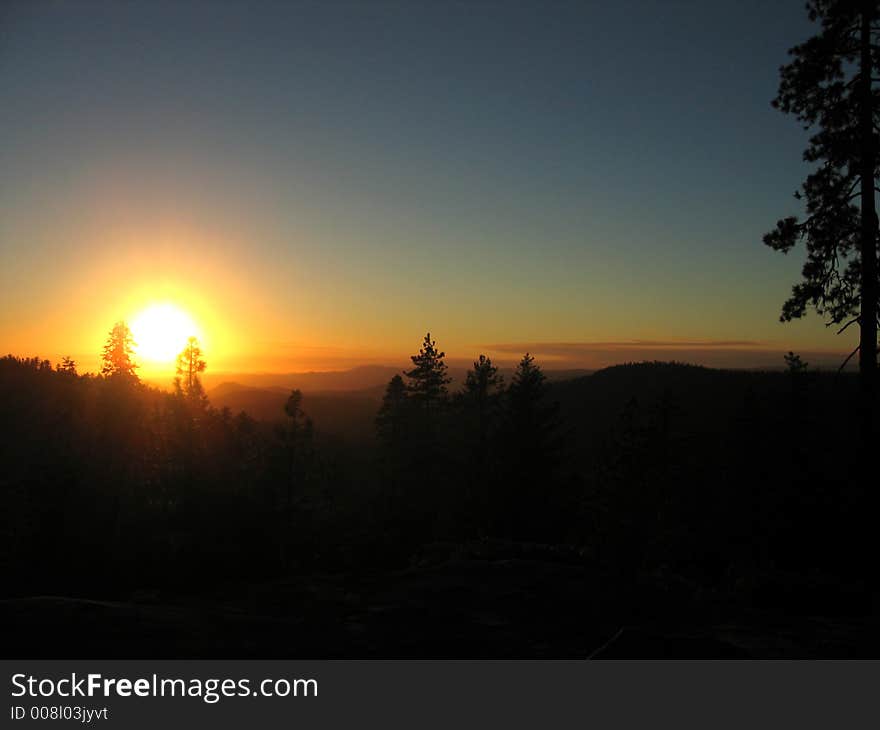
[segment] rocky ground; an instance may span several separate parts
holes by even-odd
[[[739,609],[732,614],[716,607],[696,612],[669,610],[664,596],[622,594],[603,587],[603,580],[578,564],[512,558],[501,560],[460,559],[372,576],[307,576],[249,586],[216,586],[211,595],[189,596],[140,591],[123,600],[97,600],[59,596],[16,597],[0,601],[4,654],[9,658],[698,658],[833,658],[878,656],[876,623],[863,618],[772,615]]]

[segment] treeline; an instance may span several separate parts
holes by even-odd
[[[280,547],[272,541],[280,531],[281,488],[289,466],[284,444],[243,413],[237,416],[210,408],[205,399],[181,391],[164,392],[120,375],[78,375],[69,369],[54,369],[48,361],[8,358],[0,359],[0,379],[5,416],[0,447],[3,453],[2,568],[12,583],[33,588],[78,591],[174,583],[182,586],[192,579],[265,572],[267,558],[277,564]]]
[[[560,469],[566,439],[557,404],[547,399],[547,384],[543,372],[528,352],[519,363],[507,384],[489,358],[482,355],[474,363],[459,391],[450,394],[445,355],[427,334],[419,352],[412,357],[413,368],[389,381],[377,418],[382,480],[387,487],[389,519],[396,539],[406,533],[414,544],[427,537],[442,539],[494,536],[533,541],[557,541],[565,525],[558,519],[569,511],[562,483]]]
[[[302,410],[303,393],[294,389],[275,423],[211,407],[198,376],[207,368],[197,341],[191,340],[178,358],[177,377],[170,393],[139,382],[129,328],[118,322],[107,338],[100,375],[80,374],[69,357],[55,367],[47,360],[9,356],[0,359],[0,394],[6,415],[0,441],[6,467],[3,477],[2,567],[20,588],[47,586],[69,590],[162,584],[183,586],[204,580],[248,580],[299,570],[404,566],[422,544],[499,535],[514,538],[554,540],[554,490],[563,440],[556,407],[545,402],[545,378],[527,354],[507,385],[489,359],[480,357],[459,393],[449,394],[444,355],[428,337],[408,372],[391,380],[375,421],[379,445],[367,456],[319,446],[311,419]]]
[[[153,588],[202,593],[219,582],[235,585],[312,572],[370,573],[453,556],[527,556],[580,561],[594,568],[608,587],[658,585],[693,596],[734,596],[748,602],[768,593],[777,604],[801,595],[791,586],[836,585],[827,595],[843,596],[869,574],[871,527],[848,450],[855,439],[851,418],[857,396],[853,378],[814,373],[792,355],[787,373],[733,373],[659,362],[617,367],[575,380],[550,383],[528,353],[506,382],[488,357],[479,356],[459,388],[452,390],[442,352],[428,334],[409,369],[389,381],[376,417],[377,440],[358,448],[329,440],[303,410],[303,394],[294,390],[272,424],[211,407],[198,378],[207,365],[196,341],[190,341],[178,360],[178,376],[171,392],[150,387],[138,381],[128,330],[120,323],[109,336],[100,375],[78,374],[74,361],[0,358],[0,397],[4,415],[0,437],[0,561],[8,594],[29,592],[118,595]]]
[[[302,543],[308,556],[315,552],[305,522],[294,525],[293,513],[309,500],[318,461],[310,447],[310,429],[297,405],[298,392],[290,398],[285,425],[260,424],[245,414],[211,408],[198,376],[206,367],[197,341],[192,337],[178,359],[177,373],[171,393],[147,386],[137,378],[130,330],[121,322],[113,327],[103,352],[101,375],[78,374],[70,357],[54,368],[48,360],[5,357],[0,360],[0,398],[5,408],[0,446],[3,455],[2,568],[11,579],[9,588],[76,591],[112,590],[155,585],[189,586],[207,580],[263,577],[290,566],[295,546]]]

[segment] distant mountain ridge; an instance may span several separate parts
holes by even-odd
[[[395,374],[400,373],[400,368],[388,366],[365,365],[341,371],[316,371],[281,373],[206,372],[203,378],[204,385],[210,390],[232,383],[245,387],[268,389],[280,388],[286,391],[297,388],[305,392],[350,391],[358,391],[383,385]]]
[[[701,366],[663,362],[639,362],[612,366],[592,373],[583,371],[549,371],[549,399],[558,402],[564,415],[578,425],[579,437],[587,442],[603,433],[617,421],[627,404],[636,403],[639,409],[654,411],[667,403],[676,414],[672,423],[680,423],[680,415],[690,424],[707,419],[701,430],[715,430],[739,414],[746,399],[753,397],[759,401],[776,397],[790,388],[786,373],[714,369]],[[343,373],[343,379],[335,382],[328,378],[304,379],[297,381],[304,392],[303,409],[314,420],[317,431],[359,440],[372,440],[375,435],[375,419],[387,381],[372,384]],[[207,390],[212,406],[229,408],[234,412],[244,411],[258,420],[273,422],[284,418],[283,407],[291,389],[275,383],[263,387],[227,381]],[[816,391],[829,389],[836,377],[832,374],[818,372],[811,375],[811,388]],[[373,378],[402,372],[396,368],[371,369]],[[342,390],[340,384],[366,383],[366,388]],[[309,385],[335,384],[337,389],[309,389]],[[451,390],[457,390],[464,371],[460,371],[459,380],[451,385]],[[264,376],[272,379],[285,376]]]
[[[287,391],[297,388],[305,392],[360,391],[380,389],[380,393],[393,376],[402,373],[405,368],[381,365],[364,365],[346,370],[336,371],[315,371],[280,373],[260,373],[206,372],[202,379],[206,389],[211,390],[223,387],[231,383],[238,386],[265,389],[281,389]],[[545,368],[545,373],[551,381],[565,380],[590,374],[595,371],[584,369],[561,369],[557,370]],[[448,373],[451,378],[453,388],[463,381],[469,366],[456,364],[450,366]],[[513,371],[512,367],[501,367],[500,372],[508,381]]]
[[[278,374],[235,375],[212,386],[207,378],[207,396],[215,408],[228,408],[235,413],[243,411],[260,421],[278,421],[284,418],[284,405],[292,389],[299,388],[304,393],[303,407],[318,429],[326,433],[372,439],[375,428],[375,416],[388,381],[403,370],[387,366],[365,366],[346,371]],[[547,371],[548,380],[560,382],[591,374],[584,370]],[[450,368],[451,390],[458,390],[466,372],[464,368]],[[507,382],[510,378],[513,369],[502,370]],[[215,382],[226,374],[214,375]]]

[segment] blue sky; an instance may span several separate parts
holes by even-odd
[[[62,300],[75,309],[98,286],[112,307],[132,287],[106,272],[114,259],[143,290],[149,276],[202,288],[237,345],[263,357],[292,357],[310,347],[400,353],[429,327],[462,357],[487,343],[600,342],[632,340],[753,341],[784,349],[849,349],[815,318],[791,325],[778,324],[779,309],[800,269],[801,253],[783,257],[761,245],[761,236],[782,216],[799,211],[792,195],[807,170],[800,158],[806,137],[796,122],[769,107],[788,48],[812,33],[800,0],[767,2],[396,3],[38,2],[3,5],[0,42],[0,130],[6,143],[0,150],[0,244],[3,260],[0,333],[9,346],[36,347],[30,334],[74,330],[52,317]],[[36,289],[42,304],[31,311],[16,303]],[[94,305],[83,304],[82,318],[99,317]],[[154,255],[166,273],[142,264]],[[77,346],[62,338],[48,350]]]

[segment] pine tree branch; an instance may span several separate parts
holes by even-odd
[[[850,353],[840,366],[838,370],[838,374],[840,374],[853,356],[860,350],[860,344]]]
[[[860,320],[859,316],[853,318],[849,321],[842,327],[838,330],[836,334],[840,335],[841,334],[854,323],[858,323]]]
[[[853,199],[853,194],[857,187],[860,187],[861,181],[861,175],[855,175],[852,184],[849,189],[847,193],[849,200]]]

